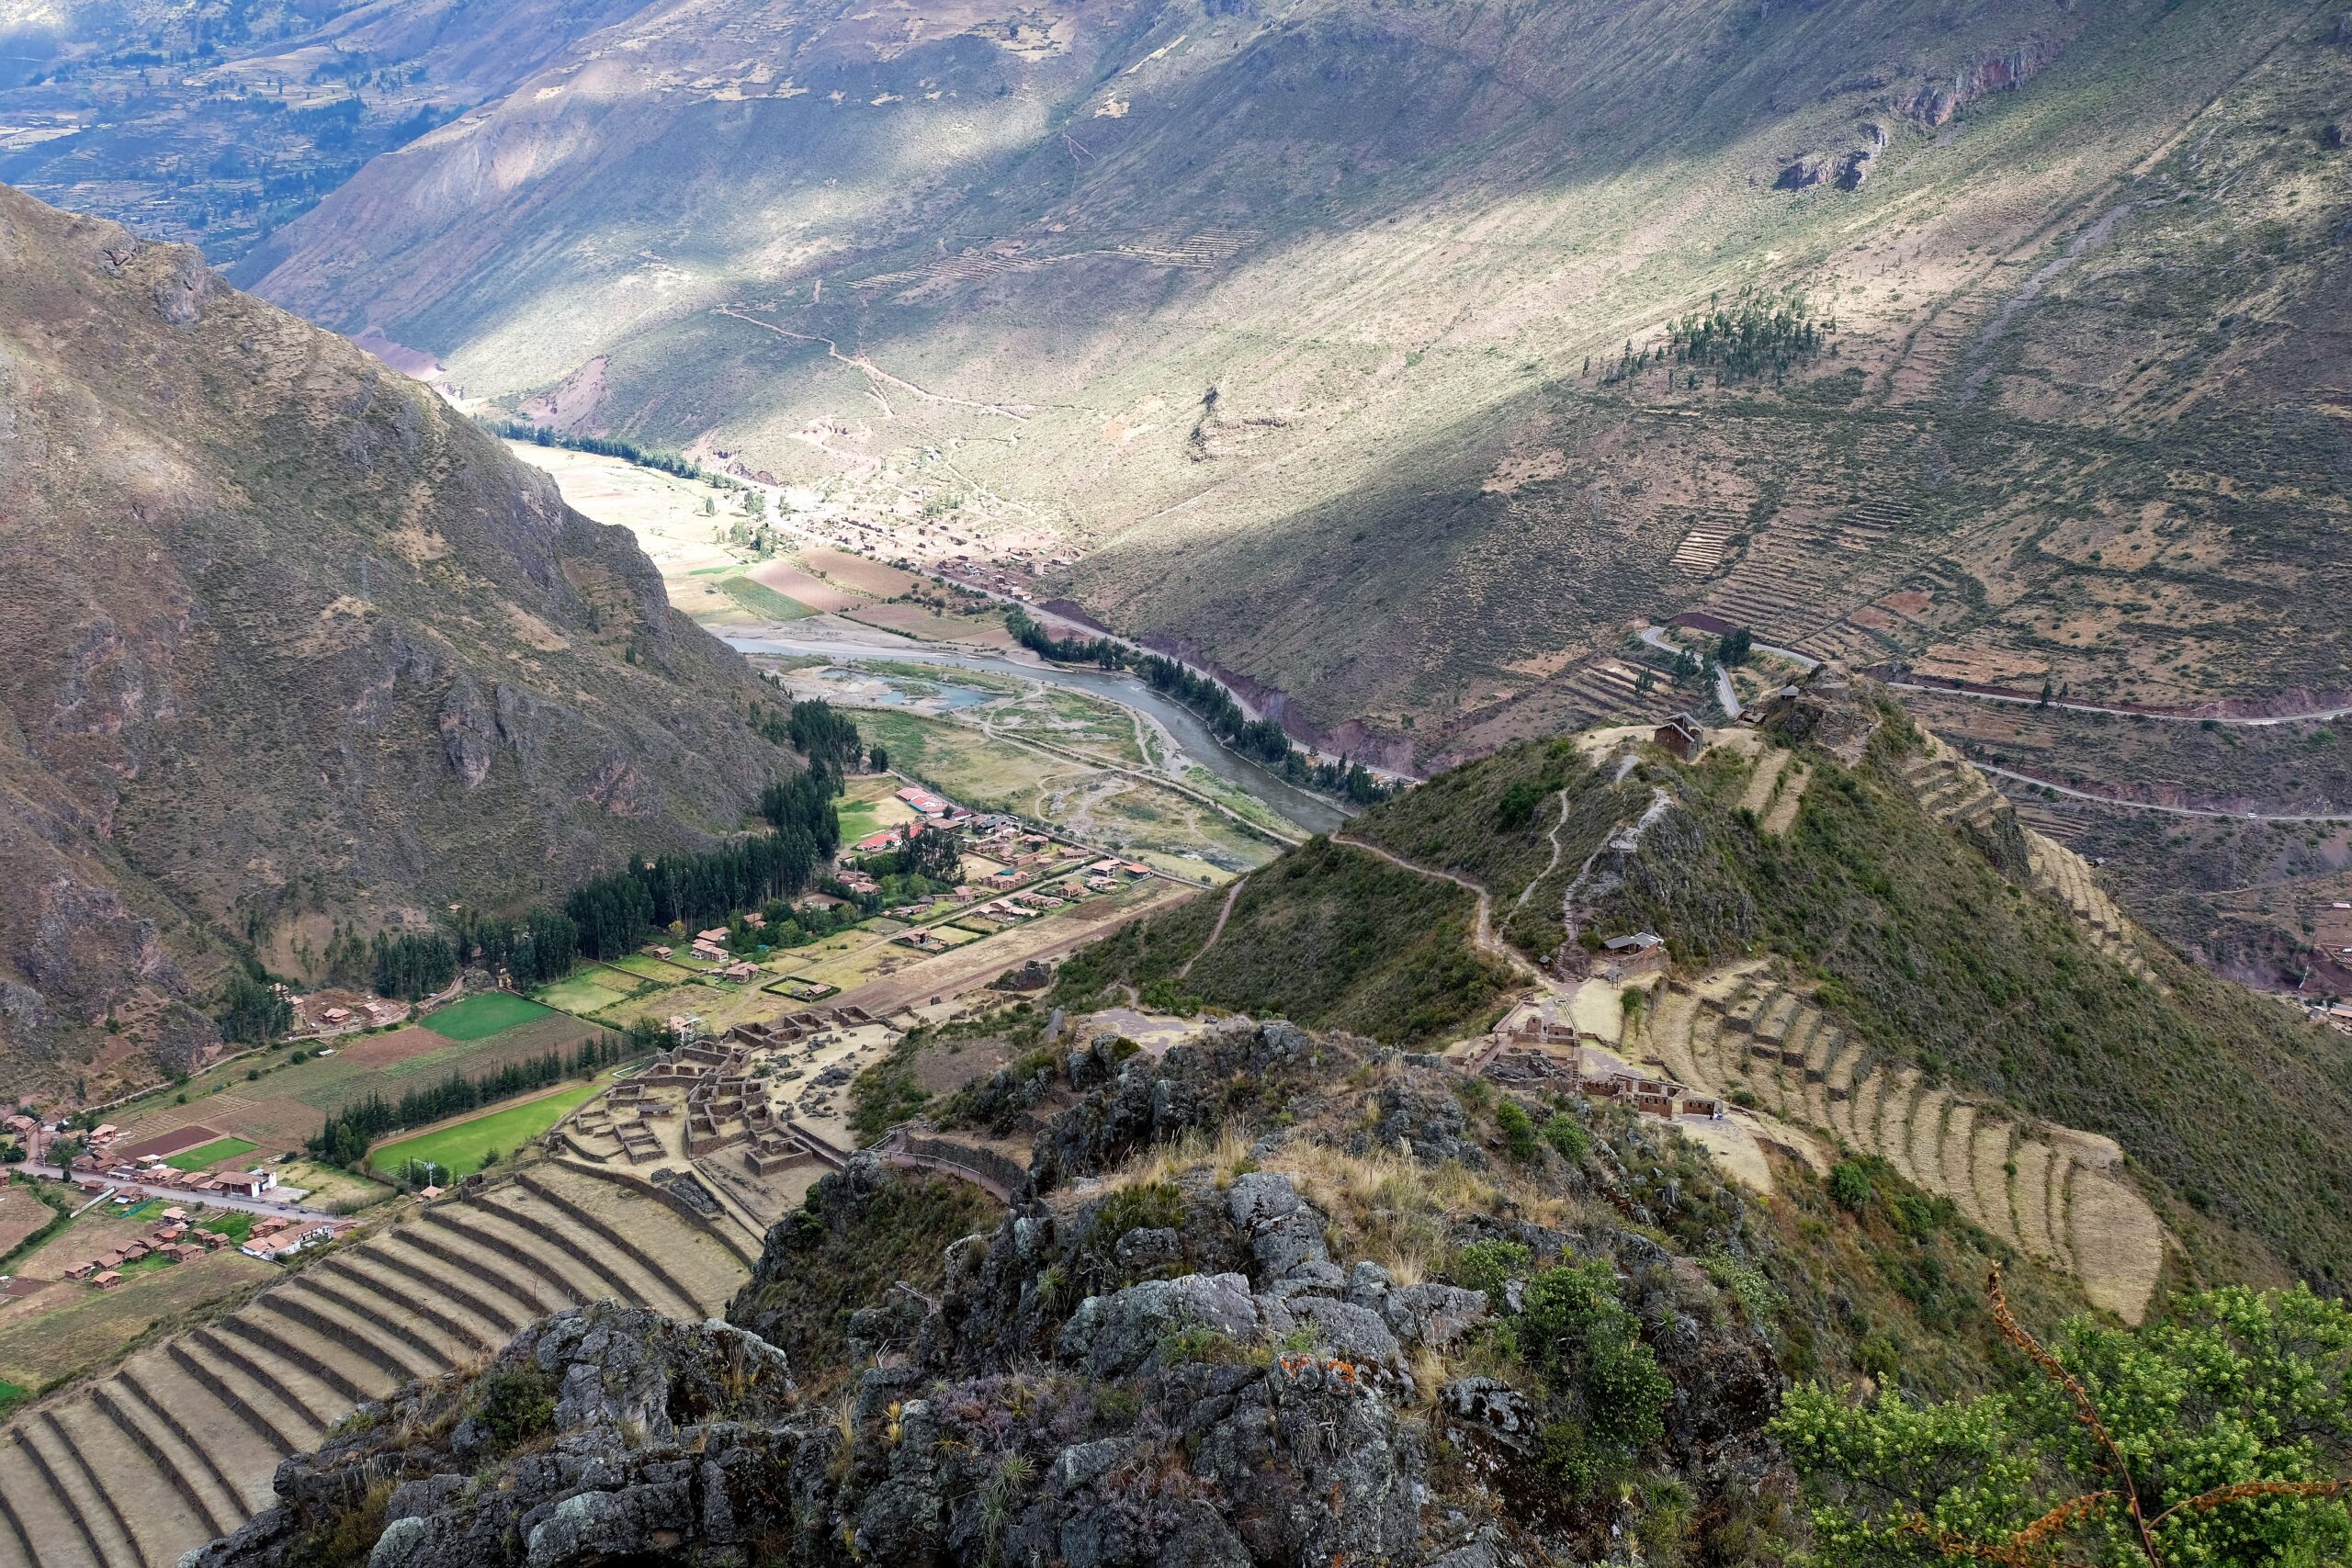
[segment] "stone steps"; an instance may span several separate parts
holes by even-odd
[[[662,1201],[601,1181],[577,1182],[577,1179],[526,1173],[519,1183],[635,1262],[644,1273],[676,1299],[675,1310],[657,1296],[645,1301],[652,1308],[694,1319],[722,1312],[734,1289],[735,1271],[718,1268],[714,1255],[724,1248],[717,1239],[692,1238],[668,1260],[657,1260],[631,1237],[641,1209]]]
[[[1697,1087],[1700,1076],[1691,1055],[1690,1030],[1700,1006],[1696,996],[1677,987],[1663,990],[1651,1014],[1647,1041],[1659,1066],[1668,1077]]]
[[[451,1261],[418,1246],[414,1226],[401,1226],[386,1234],[368,1259],[379,1273],[404,1280],[409,1291],[437,1292],[469,1314],[500,1346],[547,1310],[534,1300],[527,1307],[500,1283],[503,1277],[474,1272],[474,1263],[453,1267]]]
[[[446,1284],[424,1285],[382,1261],[382,1251],[356,1247],[311,1270],[314,1282],[347,1286],[343,1294],[356,1303],[360,1298],[394,1304],[417,1317],[412,1331],[393,1318],[393,1326],[406,1337],[412,1332],[435,1348],[435,1352],[464,1361],[486,1355],[502,1346],[510,1336],[500,1331],[495,1322],[472,1312]]]
[[[314,1447],[354,1405],[413,1379],[479,1362],[547,1312],[605,1295],[696,1318],[722,1309],[745,1278],[743,1259],[721,1240],[657,1199],[562,1168],[536,1170],[468,1201],[438,1202],[415,1218],[311,1262],[225,1316],[136,1353],[102,1382],[49,1401],[0,1430],[0,1568],[172,1568],[185,1551],[236,1527],[270,1500],[272,1472],[286,1454]]]
[[[582,1303],[614,1293],[605,1280],[562,1255],[551,1253],[536,1235],[483,1205],[469,1203],[435,1205],[427,1211],[425,1223],[469,1240],[476,1246],[517,1263],[555,1298],[569,1303]]]
[[[2016,1215],[2021,1250],[2046,1262],[2055,1264],[2061,1256],[2058,1241],[2050,1225],[2048,1205],[2049,1166],[2053,1153],[2046,1145],[2023,1140],[2016,1152],[2017,1173],[2010,1182],[2011,1205]]]
[[[432,1273],[465,1279],[487,1303],[494,1295],[499,1311],[526,1324],[558,1309],[567,1300],[532,1270],[513,1269],[506,1256],[488,1248],[469,1233],[438,1224],[427,1218],[397,1227],[387,1238],[387,1255]]]
[[[1969,1156],[1972,1182],[1979,1204],[1978,1223],[1989,1231],[2016,1245],[2022,1240],[2012,1209],[2007,1167],[2017,1139],[2015,1127],[1988,1111],[1980,1110],[1975,1114]]]
[[[636,1262],[593,1250],[563,1219],[540,1201],[519,1199],[503,1190],[496,1199],[474,1204],[535,1238],[551,1256],[572,1267],[593,1293],[584,1300],[608,1296],[632,1303],[659,1300],[671,1292],[652,1286]]]
[[[289,1451],[309,1447],[351,1405],[351,1398],[274,1350],[217,1326],[200,1331],[171,1348],[174,1360],[241,1414],[260,1441],[269,1432]]]
[[[1992,1230],[1977,1186],[1973,1155],[1976,1107],[1954,1100],[1945,1111],[1939,1165],[1949,1190],[1963,1213],[1979,1225]]]
[[[1931,1192],[1953,1194],[1955,1185],[1945,1178],[1942,1156],[1946,1117],[1951,1104],[1949,1093],[1940,1088],[1924,1088],[1913,1108],[1908,1125],[1913,1180]]]
[[[223,1319],[219,1325],[225,1334],[244,1341],[253,1350],[310,1376],[334,1392],[336,1404],[344,1408],[380,1396],[402,1380],[399,1371],[388,1370],[339,1341],[334,1326],[322,1333],[274,1303],[266,1305],[258,1301],[249,1309]]]
[[[161,1352],[151,1352],[126,1364],[116,1378],[130,1403],[143,1406],[162,1432],[156,1442],[158,1462],[181,1475],[205,1514],[220,1520],[222,1533],[234,1529],[252,1512],[267,1504],[272,1495],[266,1477],[250,1467],[232,1470],[215,1450],[234,1440],[231,1435],[244,1424],[244,1417]],[[280,1450],[274,1437],[266,1440],[279,1453],[292,1451],[290,1445]]]
[[[267,1292],[254,1303],[257,1309],[291,1321],[345,1352],[356,1381],[361,1364],[371,1368],[392,1387],[437,1374],[448,1365],[370,1317],[366,1312],[349,1305],[330,1281],[311,1279],[307,1272]],[[385,1389],[372,1389],[368,1397],[379,1397]]]

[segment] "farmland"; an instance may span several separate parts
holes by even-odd
[[[190,1150],[172,1156],[164,1163],[177,1169],[191,1171],[201,1170],[248,1155],[260,1146],[249,1139],[238,1137],[223,1137],[209,1142]]]
[[[597,1025],[519,997],[495,992],[468,998],[418,1024],[350,1036],[324,1048],[277,1046],[263,1062],[241,1061],[197,1076],[176,1089],[158,1091],[114,1113],[130,1144],[169,1145],[165,1136],[180,1128],[199,1127],[214,1140],[245,1143],[264,1159],[296,1150],[334,1112],[372,1092],[391,1098],[458,1072],[477,1076],[593,1038]],[[199,1146],[175,1152],[175,1166],[203,1153]],[[226,1148],[204,1164],[230,1157]]]
[[[551,1093],[489,1111],[419,1134],[378,1145],[369,1152],[368,1165],[377,1171],[398,1177],[412,1162],[435,1167],[435,1179],[445,1184],[483,1168],[501,1156],[513,1154],[558,1121],[567,1112],[609,1086],[603,1081],[568,1085]]]

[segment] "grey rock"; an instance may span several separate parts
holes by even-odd
[[[1402,1341],[1440,1349],[1450,1348],[1489,1314],[1487,1300],[1482,1292],[1434,1282],[1412,1286],[1389,1293],[1385,1318]]]
[[[1274,1281],[1289,1277],[1306,1264],[1330,1265],[1323,1237],[1324,1217],[1302,1198],[1286,1178],[1270,1172],[1250,1172],[1237,1178],[1227,1194],[1228,1212],[1236,1225],[1249,1236],[1251,1253],[1265,1279]]]

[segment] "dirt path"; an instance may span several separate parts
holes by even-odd
[[[1414,863],[1379,847],[1349,836],[1342,830],[1330,835],[1331,841],[1365,852],[1401,869],[1419,874],[1444,880],[1473,893],[1476,905],[1473,943],[1481,951],[1502,961],[1537,985],[1549,988],[1548,978],[1533,962],[1499,939],[1492,926],[1492,897],[1482,886],[1454,873]]]
[[[2205,818],[2306,824],[2340,824],[2352,822],[2352,815],[2307,815],[2243,812],[2173,806],[2128,800],[2064,786],[2039,778],[1972,760],[1971,764],[1980,772],[2072,798],[2120,808]]]
[[[1570,807],[1568,789],[1563,788],[1558,794],[1559,818],[1546,837],[1551,847],[1551,854],[1545,869],[1524,886],[1513,905],[1514,913],[1524,906],[1537,886],[1555,871],[1565,851],[1560,836],[1566,824]]]
[[[1169,906],[1175,898],[1165,895],[1093,914],[1027,925],[934,956],[899,974],[878,977],[828,999],[827,1006],[858,1005],[877,1017],[887,1017],[903,1009],[928,1004],[932,998],[959,995],[1030,959],[1060,956],[1133,919]],[[1183,884],[1162,878],[1162,885],[1180,897],[1192,891]]]
[[[793,332],[729,306],[714,306],[715,312],[766,330],[778,336],[801,342],[824,344],[831,358],[857,369],[872,378],[899,389],[923,400],[999,415],[1017,423],[1028,423],[1028,417],[1000,404],[978,402],[933,392],[880,368],[865,356],[843,355],[833,339]],[[882,400],[887,416],[891,417],[888,403],[876,393],[877,400]]]
[[[2152,713],[2130,708],[2088,704],[2053,697],[2047,700],[2022,694],[1985,692],[1924,682],[1890,679],[1882,682],[1894,689],[1998,704],[2060,709],[2074,712],[2165,722],[2256,728],[2298,723],[2329,721],[2352,716],[2352,705],[2340,705],[2283,715],[2251,716],[2209,716],[2177,713]]]
[[[1198,961],[1213,949],[1221,937],[1243,887],[1249,878],[1245,875],[1236,879],[1228,890],[1211,931],[1202,945],[1177,972],[1175,978],[1180,982],[1187,977]]]

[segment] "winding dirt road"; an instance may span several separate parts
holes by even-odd
[[[1455,873],[1415,863],[1378,846],[1351,837],[1341,830],[1330,834],[1331,841],[1370,854],[1405,871],[1450,882],[1474,895],[1476,904],[1473,944],[1486,953],[1503,962],[1538,986],[1550,987],[1547,976],[1530,959],[1502,941],[1495,931],[1492,919],[1492,897],[1483,886]]]

